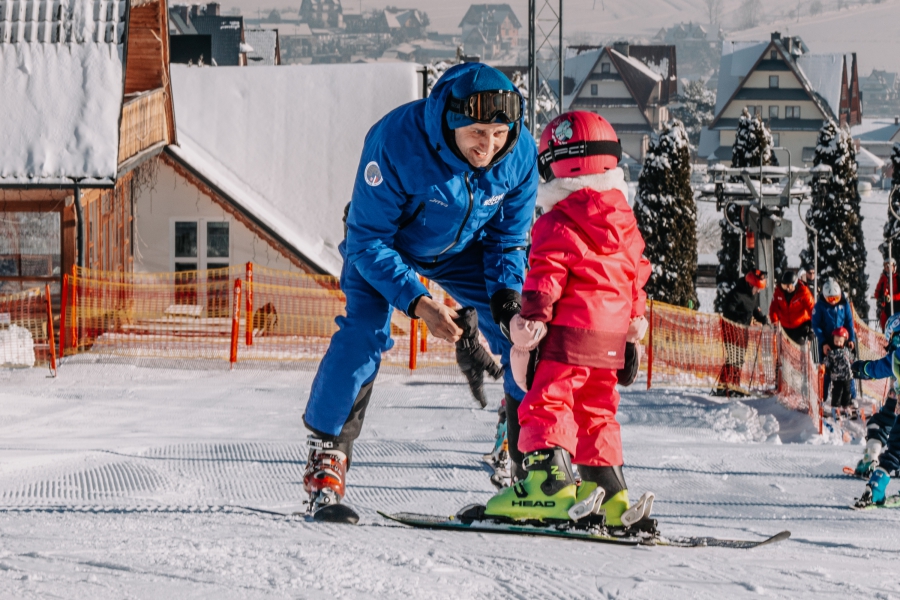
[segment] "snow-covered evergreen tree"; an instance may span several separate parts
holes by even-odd
[[[820,130],[815,151],[814,164],[831,166],[833,176],[826,183],[814,184],[812,205],[806,216],[807,222],[819,232],[818,264],[817,275],[821,282],[831,277],[838,281],[860,315],[864,318],[868,317],[869,305],[867,297],[866,250],[864,243],[858,186],[856,155],[849,132],[836,126],[833,122],[826,122]],[[802,263],[812,265],[814,236],[808,236],[809,246],[801,255]]]
[[[700,133],[703,127],[711,123],[715,115],[716,93],[707,88],[704,82],[700,80],[694,80],[687,83],[677,105],[670,108],[670,115],[682,122],[692,145],[696,147],[699,143]]]
[[[755,251],[740,247],[742,237],[724,218],[720,220],[721,236],[721,249],[718,253],[719,264],[716,275],[717,289],[715,304],[715,311],[721,312],[723,299],[733,288],[744,273],[756,268]],[[745,107],[739,120],[737,131],[732,149],[732,167],[738,168],[749,167],[759,167],[761,160],[763,166],[778,164],[772,149],[774,145],[773,138],[759,115],[751,116]],[[774,278],[778,278],[787,266],[783,237],[773,239],[775,269]],[[740,207],[731,205],[726,210],[729,221],[745,230],[745,226],[741,218],[742,212]],[[740,269],[738,267],[738,257],[742,255]],[[773,279],[773,274],[768,275]]]
[[[694,283],[697,269],[696,206],[691,185],[690,141],[683,125],[678,119],[666,125],[661,133],[650,142],[640,176],[634,210],[638,225],[646,244],[645,253],[652,266],[652,274],[645,288],[649,298],[680,306],[699,308]]]
[[[884,242],[878,246],[885,262],[888,258],[888,240],[893,238],[891,245],[892,257],[896,260],[900,261],[900,223],[893,215],[889,207],[887,213],[887,220],[883,229]],[[889,200],[893,206],[894,211],[900,214],[900,189],[896,188],[900,185],[900,142],[894,144],[891,156],[891,161],[893,170],[892,183],[892,191],[889,196]]]

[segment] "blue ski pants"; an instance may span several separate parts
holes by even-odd
[[[392,308],[386,299],[367,282],[355,267],[346,260],[345,242],[338,247],[344,259],[340,281],[346,300],[346,315],[335,318],[339,329],[332,337],[329,347],[320,364],[312,386],[304,417],[305,424],[316,433],[328,435],[350,443],[359,432],[360,422],[350,429],[349,440],[345,426],[362,388],[366,385],[368,394],[380,367],[382,353],[394,347],[389,331]],[[525,394],[515,383],[509,365],[510,344],[492,318],[484,271],[482,245],[476,242],[464,251],[433,266],[420,266],[404,258],[408,265],[421,275],[437,283],[461,305],[475,307],[479,317],[479,328],[486,338],[494,354],[500,354],[504,372],[504,391],[519,401]],[[354,413],[354,419],[361,421],[365,411],[364,406],[361,413]]]

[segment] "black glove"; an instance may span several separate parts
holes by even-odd
[[[509,289],[504,289],[494,293],[490,300],[490,305],[492,317],[495,323],[499,324],[504,335],[509,339],[509,332],[510,322],[513,317],[521,311],[522,305],[521,294],[515,290]]]
[[[866,373],[866,368],[871,361],[856,361],[852,363],[851,368],[854,379],[867,380],[875,379]]]
[[[634,343],[626,342],[625,353],[625,364],[623,368],[617,370],[617,374],[618,384],[624,386],[630,386],[636,379],[639,371],[640,361],[640,353],[638,345]]]
[[[461,338],[456,343],[456,360],[467,380],[472,394],[476,401],[484,408],[488,404],[483,390],[484,373],[486,372],[495,380],[501,377],[503,369],[485,349],[479,341],[478,318],[476,309],[472,307],[466,307],[457,311],[458,316],[453,322],[463,330]]]

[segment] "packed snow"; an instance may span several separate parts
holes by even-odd
[[[641,382],[623,392],[620,412],[628,483],[633,493],[657,492],[655,512],[664,533],[757,539],[789,528],[791,540],[754,550],[614,547],[575,541],[410,529],[381,519],[376,509],[450,514],[467,503],[487,501],[493,491],[480,455],[491,448],[501,388],[491,383],[489,410],[476,409],[460,377],[445,371],[429,373],[383,372],[375,388],[366,426],[356,446],[347,499],[363,514],[360,526],[331,525],[251,511],[247,507],[290,511],[301,507],[306,434],[300,422],[316,363],[255,366],[241,363],[230,373],[224,363],[140,360],[95,362],[87,355],[65,361],[55,380],[42,369],[0,370],[0,436],[0,597],[130,598],[570,598],[900,597],[894,566],[900,541],[900,511],[855,512],[847,508],[864,484],[841,475],[841,466],[856,462],[863,447],[819,438],[806,415],[790,412],[770,398],[724,403],[700,390],[645,389]]]

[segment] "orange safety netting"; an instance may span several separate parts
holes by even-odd
[[[54,335],[49,296],[49,290],[45,287],[31,289],[8,295],[0,295],[0,366],[32,366],[36,364],[50,364],[55,370],[55,356],[53,342]]]
[[[250,264],[214,270],[173,273],[115,273],[78,269],[65,281],[63,299],[64,346],[67,354],[86,351],[128,356],[236,360],[316,361],[322,357],[337,326],[334,319],[344,314],[344,299],[337,278],[274,270]],[[648,305],[649,328],[641,368],[647,375],[647,384],[708,388],[723,387],[746,393],[776,393],[785,407],[818,415],[819,377],[807,346],[797,346],[776,328],[737,325],[721,317],[655,302]],[[455,345],[433,337],[423,324],[395,311],[391,319],[392,348],[383,356],[383,364],[413,368],[455,367]],[[860,356],[876,358],[882,355],[883,338],[857,320]],[[439,286],[426,281],[434,300],[456,307],[455,303]],[[865,394],[880,400],[885,383],[869,382],[864,386]]]
[[[886,339],[883,334],[869,327],[854,310],[854,326],[857,338],[856,354],[860,360],[876,360],[881,358],[885,355]],[[890,388],[890,379],[867,381],[861,381],[862,394],[878,404],[882,404]]]

